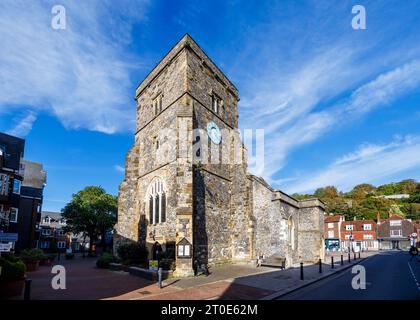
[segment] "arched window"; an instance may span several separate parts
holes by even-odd
[[[147,195],[149,210],[149,224],[155,224],[162,223],[166,221],[166,196],[163,181],[159,178],[155,178],[149,186]]]

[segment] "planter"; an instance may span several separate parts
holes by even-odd
[[[29,272],[33,271],[37,271],[39,267],[40,260],[37,260],[33,261],[29,261],[25,262],[26,268],[27,271]]]
[[[15,296],[20,296],[22,293],[24,286],[24,278],[21,279],[12,281],[2,282],[0,282],[0,297],[3,298],[7,298]]]

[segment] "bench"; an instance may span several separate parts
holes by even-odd
[[[285,269],[286,267],[286,258],[278,256],[270,256],[262,261],[261,266],[272,267],[276,268]]]

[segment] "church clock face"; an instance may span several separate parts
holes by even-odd
[[[213,143],[218,144],[220,144],[221,140],[221,133],[219,127],[212,121],[207,124],[207,131],[208,135]]]

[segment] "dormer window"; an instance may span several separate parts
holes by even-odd
[[[158,96],[153,99],[152,104],[154,111],[155,115],[158,115],[162,110],[162,96],[160,93]]]
[[[213,94],[212,97],[212,111],[216,113],[220,113],[220,111],[222,107],[223,103],[222,101],[217,95]]]

